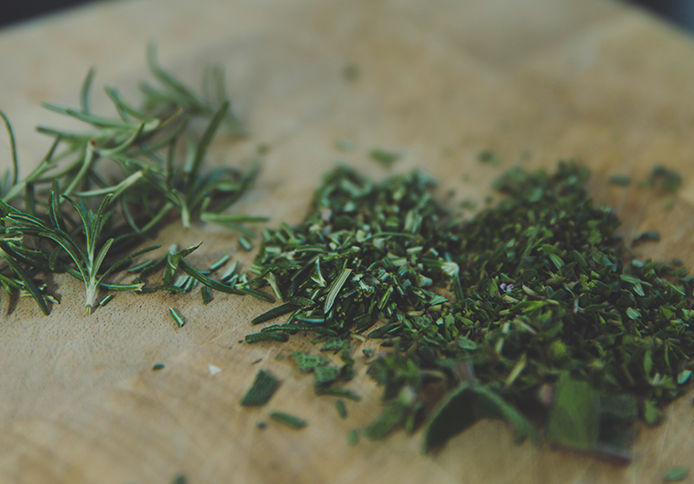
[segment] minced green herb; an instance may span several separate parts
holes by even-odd
[[[683,481],[688,476],[689,472],[689,468],[684,466],[674,466],[667,471],[663,477],[663,482],[676,482]]]
[[[342,418],[346,418],[347,416],[347,409],[345,404],[344,401],[340,400],[336,400],[335,404],[338,415]]]
[[[252,287],[269,286],[284,303],[286,323],[267,326],[258,334],[313,332],[321,344],[338,338],[346,342],[355,336],[381,339],[379,355],[368,362],[370,375],[384,387],[384,410],[363,432],[369,438],[380,438],[402,426],[408,432],[425,422],[425,449],[431,450],[479,418],[503,418],[521,435],[538,441],[533,422],[545,420],[549,440],[580,449],[604,451],[627,458],[632,423],[638,418],[657,423],[660,407],[683,393],[693,366],[694,336],[689,329],[694,316],[691,299],[694,281],[684,270],[665,263],[635,259],[615,230],[620,222],[610,209],[592,202],[585,185],[589,172],[573,163],[561,163],[554,174],[511,169],[494,184],[503,197],[462,222],[434,199],[434,180],[419,171],[374,182],[343,166],[326,175],[302,224],[264,230],[261,248],[253,266]],[[322,359],[299,357],[303,364],[329,382],[335,372]],[[431,396],[445,394],[432,412]]]
[[[293,415],[283,412],[278,411],[270,412],[270,418],[283,424],[289,427],[296,429],[300,429],[306,427],[307,421]]]
[[[252,385],[244,396],[241,401],[241,405],[246,406],[261,406],[266,404],[270,399],[279,386],[279,380],[269,373],[263,370],[259,370]]]
[[[374,148],[369,151],[369,155],[371,159],[377,162],[386,168],[390,168],[394,163],[400,159],[401,155],[398,153],[390,151],[380,148]]]

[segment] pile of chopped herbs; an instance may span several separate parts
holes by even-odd
[[[203,302],[211,301],[212,289],[237,294],[255,292],[246,288],[244,277],[230,270],[219,281],[211,277],[227,260],[202,271],[194,268],[183,259],[196,248],[178,250],[175,246],[161,257],[141,261],[141,256],[160,246],[139,247],[166,224],[177,217],[185,228],[198,221],[219,223],[249,236],[254,234],[241,224],[266,219],[226,212],[252,184],[257,172],[257,166],[244,170],[229,166],[209,168],[204,164],[211,141],[221,126],[234,136],[243,134],[241,124],[232,111],[225,89],[224,73],[217,67],[205,71],[202,94],[196,93],[159,65],[154,49],[150,48],[147,61],[156,83],[142,83],[141,88],[144,98],[140,107],[124,99],[115,88],[106,87],[105,92],[112,103],[112,114],[96,114],[89,100],[95,71],[89,71],[81,90],[79,108],[70,108],[44,103],[45,108],[83,123],[84,130],[74,131],[39,126],[37,131],[53,139],[49,151],[28,175],[20,177],[14,135],[7,115],[0,113],[10,137],[12,167],[0,181],[0,284],[9,294],[30,295],[47,315],[52,303],[58,302],[47,285],[51,273],[66,273],[85,283],[85,306],[90,311],[98,305],[107,303],[112,295],[99,300],[100,294],[109,291],[146,292],[162,288],[171,292],[186,292],[201,282]],[[155,286],[147,285],[146,276],[163,269],[163,281]],[[180,326],[185,320],[172,308],[171,314]]]
[[[290,334],[307,331],[316,334],[316,342],[349,352],[349,341],[378,337],[382,350],[369,361],[369,374],[384,387],[384,410],[363,432],[367,437],[379,439],[400,426],[411,432],[424,425],[424,449],[432,449],[481,418],[501,418],[512,424],[519,436],[539,441],[536,428],[543,426],[547,440],[569,447],[626,457],[634,422],[639,418],[651,424],[658,421],[660,408],[684,392],[691,375],[694,346],[692,295],[694,280],[682,269],[663,263],[635,258],[615,231],[620,222],[610,209],[593,203],[586,188],[588,171],[572,163],[561,163],[553,174],[511,169],[495,183],[503,198],[462,222],[434,199],[434,180],[419,171],[374,182],[343,166],[326,175],[302,224],[264,230],[261,249],[252,267],[254,287],[269,286],[284,303],[252,321],[257,325],[288,313],[287,322],[267,325],[247,340],[287,340]],[[319,357],[293,355],[297,363],[314,371],[327,363]]]

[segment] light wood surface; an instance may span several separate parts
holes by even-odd
[[[98,81],[132,91],[145,74],[144,52],[147,41],[157,41],[163,63],[193,82],[206,64],[216,62],[226,66],[231,94],[252,135],[241,144],[217,143],[212,161],[245,164],[260,142],[271,144],[258,185],[242,201],[237,210],[271,215],[274,223],[299,221],[322,174],[340,159],[378,177],[384,173],[364,156],[373,145],[403,152],[397,172],[421,166],[441,179],[440,194],[455,188],[457,198],[483,198],[500,169],[478,164],[476,153],[492,148],[507,165],[550,166],[559,158],[578,157],[595,170],[591,188],[596,199],[612,204],[624,221],[621,231],[627,238],[643,229],[660,230],[663,241],[638,248],[642,256],[683,259],[690,268],[694,262],[694,164],[694,95],[694,45],[689,38],[643,13],[609,1],[587,0],[388,1],[380,0],[214,1],[160,0],[105,3],[0,31],[0,105],[15,122],[24,169],[37,162],[47,144],[32,128],[56,120],[38,107],[39,100],[76,104],[78,86],[89,65],[98,67]],[[564,450],[513,444],[511,431],[499,422],[480,422],[434,455],[420,455],[420,440],[397,433],[383,441],[347,446],[346,431],[366,424],[378,411],[380,391],[364,373],[363,357],[357,356],[358,376],[351,386],[363,397],[360,403],[348,402],[349,418],[338,418],[332,397],[314,397],[311,378],[300,374],[289,359],[277,361],[274,356],[312,347],[301,335],[284,344],[237,344],[252,329],[249,319],[271,306],[251,299],[218,294],[210,306],[202,306],[198,294],[183,296],[119,294],[107,307],[86,318],[81,302],[81,287],[70,279],[55,278],[63,302],[46,318],[26,299],[10,311],[3,295],[0,325],[0,483],[169,483],[175,474],[186,473],[191,484],[234,482],[490,482],[527,483],[660,482],[667,468],[692,462],[694,417],[690,395],[668,407],[663,425],[640,431],[631,466],[619,466]],[[684,174],[684,185],[671,211],[664,210],[667,198],[639,189],[608,186],[605,175],[621,173],[644,178],[654,163],[664,163]],[[227,252],[247,263],[251,257],[239,250],[233,234],[206,225],[187,232],[173,224],[160,235],[165,244],[205,241],[195,260],[203,264]],[[282,385],[266,408],[240,408],[239,400],[261,367],[282,378]],[[310,420],[307,429],[297,432],[274,424],[262,431],[255,427],[272,410],[285,410]],[[165,310],[175,304],[189,321],[177,330]],[[342,137],[354,140],[359,149],[349,154],[337,152],[334,142]],[[360,77],[351,83],[342,77],[343,66],[353,63],[359,67]],[[151,372],[153,363],[165,363],[164,371]],[[223,370],[211,377],[208,364]],[[9,155],[1,155],[2,167],[9,165]]]

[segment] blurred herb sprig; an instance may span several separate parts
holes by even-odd
[[[204,74],[202,94],[197,94],[158,63],[155,47],[149,46],[147,59],[154,81],[140,84],[144,99],[138,108],[112,87],[104,88],[116,115],[97,114],[92,109],[90,100],[95,71],[90,69],[81,87],[79,108],[43,103],[45,108],[83,123],[87,129],[77,132],[39,125],[38,131],[53,138],[51,147],[36,167],[26,177],[20,177],[15,137],[8,117],[0,111],[9,136],[12,166],[0,181],[0,284],[7,292],[31,295],[44,313],[48,314],[50,302],[55,302],[40,276],[47,272],[69,273],[85,284],[85,305],[89,312],[95,307],[100,290],[145,290],[142,274],[156,266],[156,261],[145,265],[132,282],[114,282],[109,279],[133,263],[136,257],[159,246],[136,250],[138,246],[176,216],[186,228],[197,221],[217,223],[252,236],[243,223],[263,221],[264,217],[225,213],[253,183],[258,171],[257,162],[245,170],[228,166],[209,168],[204,164],[211,142],[223,124],[234,137],[245,133],[227,97],[223,70],[218,66],[207,69]],[[233,286],[211,279],[184,262],[186,271],[207,287],[239,293],[257,292],[243,287],[244,280],[235,280]],[[171,280],[166,280],[161,287],[172,289]],[[178,270],[178,261],[169,278]]]

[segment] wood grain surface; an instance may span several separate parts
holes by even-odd
[[[246,164],[260,142],[270,145],[257,186],[239,203],[238,210],[271,215],[273,223],[299,221],[322,174],[341,160],[378,177],[385,173],[365,156],[374,145],[404,153],[396,172],[421,166],[441,180],[440,194],[454,188],[456,199],[483,199],[499,169],[477,163],[477,152],[492,148],[507,165],[552,166],[559,158],[579,158],[595,170],[591,188],[596,199],[613,205],[624,221],[620,230],[627,238],[644,229],[661,231],[663,241],[639,247],[642,257],[682,258],[689,268],[694,264],[694,164],[694,95],[694,45],[689,38],[643,13],[606,0],[487,0],[483,2],[455,0],[291,0],[130,1],[104,3],[0,31],[0,105],[15,123],[24,173],[38,161],[48,143],[32,127],[58,121],[38,107],[39,100],[75,104],[81,79],[92,64],[98,69],[97,83],[115,85],[130,93],[145,75],[145,43],[157,42],[162,63],[193,83],[208,62],[225,65],[233,100],[252,135],[242,143],[219,139],[211,162]],[[348,402],[349,418],[338,418],[332,397],[315,398],[310,377],[301,375],[291,362],[274,358],[311,345],[300,335],[283,344],[237,344],[251,330],[249,319],[271,306],[246,297],[219,295],[206,307],[195,293],[185,296],[119,294],[108,306],[85,317],[80,285],[65,277],[54,278],[62,302],[45,318],[28,299],[11,306],[3,295],[0,325],[0,483],[170,483],[174,475],[185,472],[190,483],[369,482],[531,483],[660,482],[667,468],[692,463],[694,416],[690,395],[669,406],[662,426],[640,430],[631,465],[622,466],[556,448],[513,444],[512,432],[502,423],[483,421],[456,438],[437,454],[421,456],[419,435],[409,439],[400,432],[383,441],[347,445],[347,430],[364,425],[380,410],[380,389],[365,375],[363,358],[357,357],[358,376],[351,385],[363,398],[359,403]],[[205,241],[193,260],[204,264],[227,252],[247,263],[252,255],[239,250],[234,234],[207,225],[184,231],[174,224],[160,234],[164,244]],[[610,187],[605,176],[618,173],[644,178],[654,163],[663,163],[683,173],[684,187],[666,211],[667,198],[637,187]],[[240,408],[239,400],[261,367],[283,380],[267,408]],[[262,431],[255,426],[273,410],[289,411],[310,421],[307,429],[295,431],[272,424]],[[189,322],[176,329],[165,309],[173,304]],[[334,149],[338,138],[353,139],[358,149],[348,155]],[[359,67],[359,79],[347,82],[341,71],[350,63]],[[10,164],[4,136],[0,142],[2,168]],[[219,366],[221,373],[211,376],[207,365]],[[164,370],[152,372],[153,363],[165,363]]]

